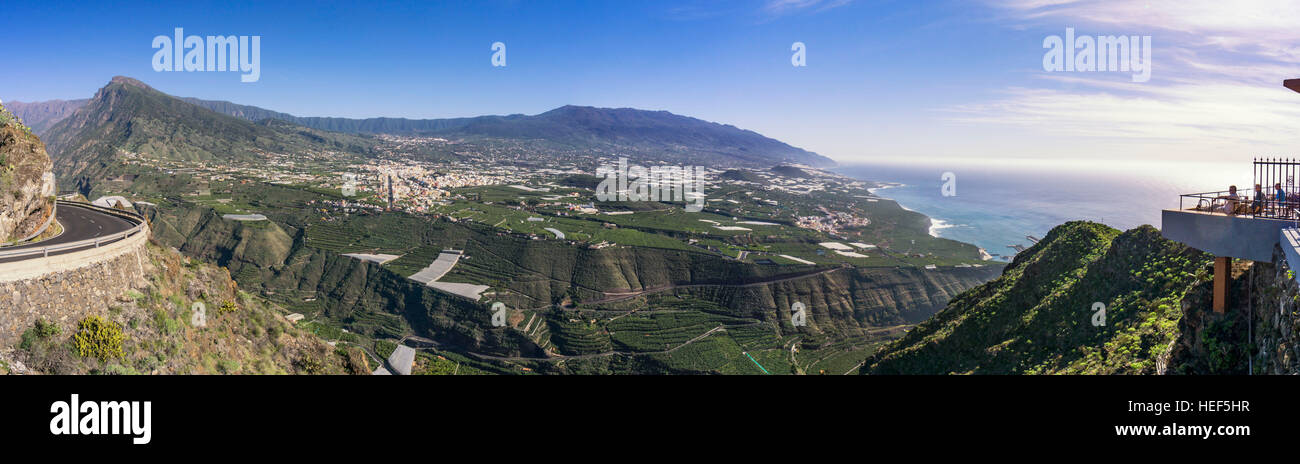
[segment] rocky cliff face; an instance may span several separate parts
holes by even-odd
[[[46,152],[44,144],[17,118],[0,105],[0,242],[27,238],[46,224],[53,211],[55,186],[51,160]]]
[[[1179,326],[1178,341],[1160,362],[1162,374],[1300,374],[1300,287],[1296,283],[1294,270],[1290,269],[1280,248],[1275,248],[1273,260],[1268,262],[1235,261],[1231,269],[1228,309],[1222,315],[1209,310],[1212,298],[1212,286],[1209,281],[1199,285],[1181,303],[1183,316]]]
[[[1300,374],[1300,287],[1296,282],[1296,270],[1289,268],[1281,249],[1275,249],[1273,262],[1267,263],[1255,263],[1237,279],[1244,282],[1244,295],[1238,294],[1239,298],[1235,310],[1250,322],[1245,334],[1250,341],[1250,345],[1242,349],[1250,355],[1245,367],[1253,369],[1254,374]]]

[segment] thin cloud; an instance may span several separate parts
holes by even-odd
[[[768,0],[761,9],[764,13],[775,16],[784,15],[804,11],[808,11],[819,12],[843,6],[852,2],[854,0]]]
[[[1150,0],[1146,1],[1104,0],[1083,2],[1076,0],[992,0],[990,4],[1009,12],[1012,20],[1042,26],[1046,25],[1096,29],[1097,33],[1153,35],[1158,41],[1161,52],[1195,56],[1195,60],[1187,64],[1199,67],[1223,60],[1284,63],[1294,65],[1300,55],[1300,23],[1300,9],[1293,4],[1271,0],[1244,0],[1224,1],[1202,0]]]
[[[1281,87],[1284,78],[1300,77],[1300,27],[1300,9],[1283,6],[1284,2],[1246,1],[1154,0],[1150,1],[996,0],[992,4],[1010,13],[1011,25],[1060,35],[1065,27],[1075,27],[1079,34],[1153,35],[1152,81],[1147,83],[1128,83],[1126,73],[1041,73],[1038,84],[1004,89],[999,99],[944,108],[946,119],[955,123],[1005,126],[1026,135],[1042,137],[1066,137],[1077,143],[1126,147],[1122,157],[1179,158],[1190,154],[1204,158],[1243,157],[1293,149],[1300,144],[1293,122],[1300,119],[1300,96]]]

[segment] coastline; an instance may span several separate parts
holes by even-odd
[[[955,225],[945,220],[937,218],[925,213],[908,207],[896,199],[887,197],[879,194],[878,191],[890,188],[900,187],[904,187],[905,184],[893,182],[878,182],[880,187],[869,188],[868,192],[876,196],[893,201],[906,211],[915,212],[926,216],[930,224],[928,230],[929,235],[936,238],[943,238],[939,230],[953,227]],[[976,245],[982,261],[994,261],[994,257],[984,248]]]
[[[926,216],[930,224],[928,230],[929,235],[936,238],[942,237],[937,230],[950,227],[953,225],[942,219],[936,218],[925,213],[915,210],[904,205],[896,199],[883,196],[877,193],[877,190],[881,190],[889,188],[906,186],[904,184],[892,183],[881,187],[876,187],[868,189],[870,193],[879,197],[893,201],[901,208],[910,212],[915,212]]]

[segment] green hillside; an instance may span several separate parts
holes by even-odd
[[[889,374],[1081,374],[1156,373],[1184,333],[1179,327],[1188,311],[1204,310],[1202,288],[1210,277],[1211,256],[1163,238],[1155,228],[1144,226],[1123,232],[1092,222],[1070,222],[1053,229],[1044,240],[1017,256],[1000,277],[955,297],[947,307],[871,358],[862,373]],[[1094,325],[1095,304],[1105,305],[1105,326]]]

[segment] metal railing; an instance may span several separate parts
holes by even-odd
[[[50,253],[75,249],[88,248],[94,248],[124,240],[145,230],[146,221],[143,216],[136,213],[82,203],[60,201],[59,204],[66,206],[81,207],[124,217],[131,221],[135,222],[135,226],[125,231],[102,237],[98,237],[67,243],[45,246],[26,246],[20,249],[7,251],[0,251],[0,259],[27,256],[35,256],[48,257]]]
[[[1252,165],[1253,185],[1245,185],[1238,189],[1234,198],[1229,191],[1204,192],[1180,195],[1179,210],[1191,210],[1239,216],[1300,221],[1300,186],[1297,182],[1300,171],[1300,162],[1295,159],[1271,158],[1254,158]],[[1252,188],[1257,185],[1262,188],[1258,193]]]
[[[143,222],[147,219],[141,214],[133,211],[104,207],[88,203],[76,202],[64,200],[57,200],[57,204],[68,205],[90,209],[114,215],[123,216],[132,221]]]
[[[1266,192],[1257,196],[1253,190],[1248,192],[1237,191],[1237,199],[1231,198],[1229,191],[1206,192],[1180,195],[1179,209],[1246,217],[1291,220],[1300,220],[1300,192],[1284,192],[1283,199],[1279,201],[1276,195]]]

